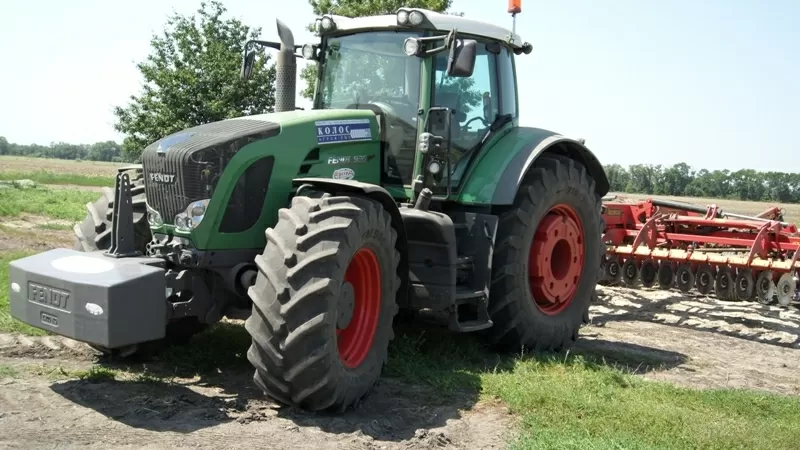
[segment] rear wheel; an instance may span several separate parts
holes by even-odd
[[[253,339],[247,357],[255,368],[254,381],[265,393],[279,402],[313,411],[333,409],[342,411],[362,400],[378,379],[387,356],[389,342],[393,337],[392,323],[398,309],[395,299],[400,285],[398,270],[400,255],[396,248],[397,232],[392,228],[390,216],[379,203],[363,197],[322,195],[294,197],[290,208],[281,209],[278,224],[266,231],[267,243],[263,253],[255,258],[260,272],[248,293],[253,303],[253,312],[246,322],[246,328]]]
[[[600,269],[605,247],[601,239],[604,225],[601,215],[601,198],[595,191],[595,183],[583,166],[565,158],[542,156],[526,176],[518,191],[513,206],[501,214],[493,262],[493,279],[489,303],[490,316],[495,325],[488,331],[489,339],[498,346],[509,349],[526,348],[540,350],[557,350],[571,345],[577,339],[579,327],[588,321],[588,310],[598,282],[603,273]]]

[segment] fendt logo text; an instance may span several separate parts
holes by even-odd
[[[155,173],[150,173],[149,177],[150,181],[162,183],[170,184],[174,183],[175,179],[175,174]]]

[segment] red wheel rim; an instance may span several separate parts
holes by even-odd
[[[562,204],[552,207],[542,220],[535,233],[530,247],[529,266],[529,283],[533,300],[539,310],[548,315],[558,314],[570,304],[574,297],[584,264],[585,255],[583,238],[584,234],[580,220],[572,207]]]
[[[347,269],[345,276],[345,282],[352,284],[354,295],[354,303],[352,317],[346,328],[337,330],[339,356],[344,365],[351,369],[357,367],[363,362],[370,350],[377,329],[380,312],[382,293],[380,267],[377,257],[373,251],[368,249],[359,249],[353,257]]]

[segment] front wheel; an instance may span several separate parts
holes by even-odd
[[[493,259],[493,277],[489,303],[489,312],[494,325],[488,332],[490,341],[502,348],[510,349],[557,350],[570,346],[577,338],[580,326],[588,321],[588,311],[599,279],[602,275],[601,266],[605,248],[601,240],[604,224],[601,214],[601,198],[595,191],[595,183],[583,166],[570,159],[543,155],[536,162],[520,185],[513,205],[501,214],[496,240],[497,244]]]
[[[395,299],[400,285],[400,278],[397,273],[400,255],[396,248],[397,232],[392,228],[390,216],[379,203],[364,197],[321,194],[315,197],[301,196],[293,198],[291,207],[280,210],[278,224],[266,231],[267,244],[263,253],[255,258],[259,271],[255,284],[247,291],[253,303],[253,312],[246,322],[246,328],[253,338],[247,357],[255,368],[254,381],[265,393],[279,402],[312,411],[332,409],[342,411],[354,405],[367,395],[379,377],[387,357],[389,343],[393,336],[392,323],[398,309]]]

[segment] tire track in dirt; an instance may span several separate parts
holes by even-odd
[[[733,387],[757,389],[781,394],[800,395],[800,311],[793,307],[785,308],[748,302],[728,302],[709,297],[655,289],[633,289],[603,286],[598,289],[599,297],[590,310],[591,324],[582,330],[583,339],[579,340],[577,347],[595,354],[608,355],[644,377],[681,385],[703,388]],[[648,364],[662,367],[643,369]]]

